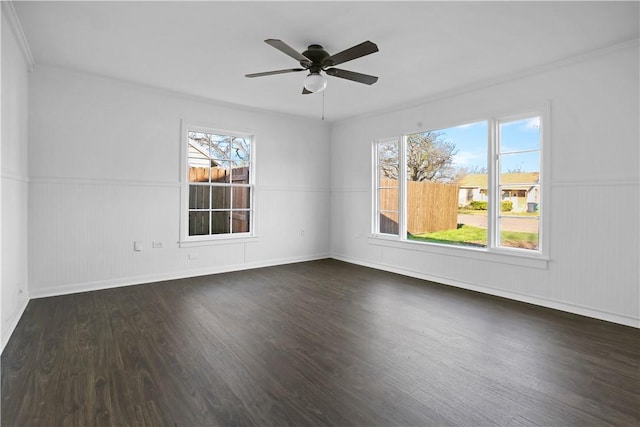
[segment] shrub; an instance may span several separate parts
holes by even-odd
[[[486,201],[473,201],[469,203],[469,208],[473,210],[487,210],[488,204]]]
[[[501,211],[504,212],[508,212],[512,210],[513,208],[513,202],[511,201],[502,201],[501,204]]]

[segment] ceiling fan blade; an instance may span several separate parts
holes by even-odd
[[[292,69],[287,69],[279,70],[264,72],[248,74],[244,76],[250,78],[257,77],[280,74],[294,72],[305,71],[305,69],[301,68],[296,68]]]
[[[377,81],[378,77],[346,70],[335,68],[330,68],[325,71],[327,75],[328,75],[345,79],[365,84],[371,85]]]
[[[333,55],[329,59],[332,65],[336,65],[364,56],[377,52],[379,51],[377,45],[370,41],[366,41],[360,44]]]
[[[311,94],[314,93],[308,90],[304,87],[303,86],[302,94],[305,95],[307,94]]]
[[[302,63],[306,63],[311,64],[312,62],[311,60],[300,53],[282,41],[278,39],[268,39],[264,42]]]

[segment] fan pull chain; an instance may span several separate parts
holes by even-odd
[[[325,116],[324,118],[325,101],[325,91],[322,91],[322,98],[323,96],[322,105],[322,118],[321,118],[324,122]]]

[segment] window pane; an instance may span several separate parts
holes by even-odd
[[[213,134],[215,135],[210,135],[211,141],[211,155],[212,159],[221,160],[230,160],[231,147],[232,143],[232,137],[227,135],[217,135]]]
[[[379,215],[379,232],[384,234],[388,234],[399,235],[398,211],[381,211]]]
[[[209,235],[209,212],[189,212],[189,236],[198,235]]]
[[[377,233],[399,235],[399,184],[398,180],[400,171],[399,158],[399,153],[400,141],[398,137],[393,139],[378,141],[375,144],[376,153],[377,185],[377,203],[376,210],[378,213]]]
[[[212,209],[229,209],[231,206],[231,188],[226,186],[212,186],[212,206],[211,204]]]
[[[233,187],[233,209],[250,209],[250,187]]]
[[[214,212],[211,212],[211,234],[225,234],[230,233],[230,211],[218,211]]]
[[[399,208],[399,196],[398,181],[396,180],[386,179],[385,184],[390,186],[390,188],[380,188],[378,192],[378,209],[380,213],[379,220],[379,233],[392,234],[398,235],[399,231],[399,216],[398,212]]]
[[[500,147],[499,164],[500,174],[498,178],[500,202],[499,237],[499,246],[535,250],[539,249],[538,237],[539,233],[540,199],[540,173],[541,169],[540,134],[540,117],[535,117],[527,119],[500,123]]]
[[[232,143],[232,147],[230,155],[232,169],[232,182],[247,184],[249,183],[250,164],[251,148],[250,139],[242,137],[234,137]]]
[[[232,214],[232,233],[244,233],[250,231],[250,211],[234,211]]]
[[[396,188],[381,188],[378,195],[379,207],[379,211],[398,211],[398,200],[399,190]]]
[[[209,154],[209,142],[205,135],[201,133],[189,132],[188,149],[188,175],[187,177],[189,182],[208,182],[209,178],[209,169],[211,165],[211,160]]]
[[[538,182],[540,169],[540,151],[535,151],[531,152],[503,154],[500,157],[500,174],[522,174],[518,178],[527,180],[524,182]],[[523,173],[535,173],[535,176],[527,176]]]
[[[226,161],[217,161],[211,169],[211,181],[217,183],[230,183],[230,172],[231,174],[230,162]]]
[[[385,179],[397,180],[399,172],[399,141],[395,139],[393,140],[382,141],[377,143],[377,151],[378,155],[377,162],[380,180]]]
[[[407,238],[417,240],[432,242],[476,246],[487,246],[487,215],[488,193],[487,158],[488,136],[488,123],[483,121],[435,131],[428,131],[407,135],[406,143],[407,171]]]
[[[249,167],[234,167],[232,171],[232,182],[238,184],[248,184],[249,182]]]
[[[534,117],[522,120],[500,123],[500,153],[516,151],[531,150],[540,150],[540,117]]]
[[[537,250],[538,248],[539,225],[539,221],[537,217],[509,217],[500,219],[500,245],[506,247],[519,248]]]
[[[243,137],[234,137],[232,143],[232,148],[230,154],[230,158],[234,165],[234,167],[249,167],[250,163],[251,155],[251,139]]]
[[[210,187],[209,185],[189,185],[189,209],[209,209]]]

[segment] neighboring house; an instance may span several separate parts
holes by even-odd
[[[510,200],[513,205],[512,211],[522,212],[532,208],[536,209],[539,202],[539,172],[527,172],[525,173],[507,173],[501,175],[501,179],[502,191],[501,200],[505,201]],[[487,184],[487,174],[469,174],[460,180],[458,202],[459,206],[463,207],[474,201],[488,201]]]
[[[213,167],[217,166],[216,162],[213,160],[207,151],[207,149],[203,147],[189,139],[188,144],[188,149],[189,167],[201,167],[206,168]]]

